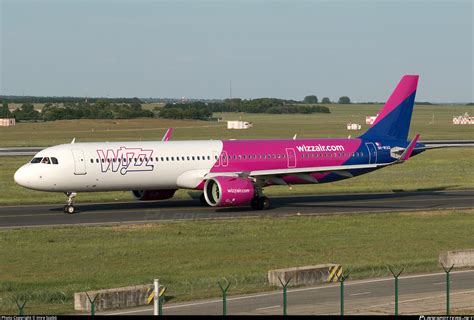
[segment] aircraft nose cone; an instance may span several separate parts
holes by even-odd
[[[14,177],[15,182],[21,186],[26,187],[28,186],[28,179],[26,171],[24,167],[21,167],[15,172]]]

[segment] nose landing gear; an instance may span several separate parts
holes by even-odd
[[[75,192],[66,192],[65,194],[68,198],[67,203],[64,207],[64,213],[69,214],[73,214],[75,213],[75,209],[74,202],[73,198],[76,197],[77,193]]]

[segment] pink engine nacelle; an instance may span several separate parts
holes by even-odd
[[[175,192],[176,192],[176,189],[166,189],[164,190],[133,190],[132,193],[136,199],[142,201],[163,200],[168,199],[173,197]]]
[[[219,176],[207,180],[204,186],[204,194],[206,201],[210,206],[217,207],[239,206],[249,204],[254,197],[255,189],[252,180],[235,177]]]

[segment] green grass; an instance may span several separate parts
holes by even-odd
[[[68,143],[74,138],[78,141],[119,141],[142,140],[160,140],[167,127],[175,127],[172,139],[178,140],[193,139],[256,139],[291,138],[296,133],[300,138],[307,137],[337,137],[358,136],[369,127],[365,123],[365,115],[376,115],[381,105],[355,105],[329,105],[331,114],[316,113],[311,115],[293,114],[278,115],[235,113],[218,113],[214,115],[222,117],[224,121],[241,119],[254,122],[254,127],[247,130],[227,130],[225,122],[214,122],[187,120],[149,119],[117,120],[66,120],[50,122],[26,123],[20,123],[13,127],[0,127],[0,147],[13,146],[48,146],[64,143]],[[438,106],[415,106],[410,135],[421,132],[421,140],[440,139],[474,139],[474,127],[467,125],[452,125],[452,117],[466,113],[474,114],[474,106],[458,106],[440,105]],[[362,125],[362,131],[347,131],[346,124],[351,121]],[[435,120],[433,125],[433,114]]]
[[[25,312],[50,314],[73,312],[73,292],[150,283],[156,276],[168,289],[168,295],[174,297],[173,302],[199,298],[220,296],[216,281],[225,277],[232,280],[231,295],[272,289],[266,281],[267,270],[272,269],[332,262],[339,263],[352,270],[352,279],[389,275],[386,264],[405,268],[405,273],[441,271],[437,261],[439,251],[473,247],[474,209],[463,211],[450,211],[305,217],[268,218],[216,221],[175,222],[128,226],[45,228],[0,231],[0,310],[7,314],[16,312],[10,299],[14,296],[26,296],[30,298]]]
[[[395,190],[401,190],[411,191],[419,189],[463,189],[474,188],[474,172],[473,168],[474,148],[453,148],[426,151],[403,164],[389,167],[361,176],[337,182],[317,185],[294,185],[290,191],[288,187],[278,186],[273,186],[265,189],[265,194],[269,196],[280,195],[361,192],[385,192]],[[0,205],[51,203],[64,203],[66,198],[63,194],[34,191],[20,187],[14,183],[13,176],[16,169],[31,158],[29,157],[2,157],[0,163]],[[83,202],[104,201],[117,201],[132,200],[133,198],[130,192],[101,192],[97,193],[80,193],[76,199],[79,203]],[[178,190],[174,198],[189,198],[187,190]]]

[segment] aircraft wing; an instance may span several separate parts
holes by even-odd
[[[362,169],[374,169],[385,166],[390,165],[395,163],[387,163],[383,164],[370,164],[350,165],[330,166],[295,168],[261,170],[237,172],[211,172],[205,175],[204,180],[218,176],[236,176],[244,178],[252,177],[259,180],[266,179],[270,180],[278,184],[287,184],[280,178],[287,176],[295,176],[312,183],[318,183],[317,179],[309,174],[316,173],[334,173],[349,177],[353,177],[349,170]]]

